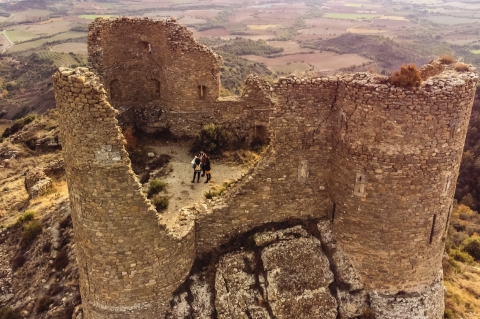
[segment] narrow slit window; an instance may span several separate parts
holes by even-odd
[[[432,244],[435,230],[436,218],[437,216],[435,215],[437,214],[433,215],[433,219],[432,224],[430,236],[429,243]]]
[[[445,182],[442,194],[443,196],[447,195],[447,193],[450,187],[451,179],[451,173],[447,173],[449,174],[446,174],[445,178]]]
[[[346,124],[346,116],[345,112],[341,111],[340,110],[340,114],[338,122],[340,130],[341,129],[345,128],[344,127],[345,122]]]
[[[354,195],[362,197],[365,197],[366,195],[366,177],[364,173],[357,173],[356,176],[354,188]]]
[[[458,121],[456,119],[452,119],[450,122],[450,138],[454,138],[455,136],[456,131],[458,127]]]
[[[336,208],[336,203],[333,203],[333,205],[331,217],[331,221],[332,225],[334,223]]]
[[[448,225],[451,217],[452,207],[453,205],[451,204],[449,208],[446,221],[445,228],[444,232],[446,236],[446,234],[448,229]]]
[[[198,88],[198,92],[200,100],[201,99],[205,99],[205,98],[207,91],[207,87],[203,85],[199,85]]]

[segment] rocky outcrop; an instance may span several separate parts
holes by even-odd
[[[40,196],[45,195],[52,186],[52,182],[51,178],[47,177],[45,173],[42,169],[35,168],[28,171],[25,176],[25,186],[30,198],[34,198]]]
[[[300,225],[285,229],[256,232],[246,241],[249,245],[221,255],[207,267],[192,274],[175,296],[171,302],[172,308],[167,318],[280,318],[322,318],[326,319],[353,318],[370,312],[367,294],[347,257],[332,243],[328,220],[317,224],[322,236],[312,234]]]

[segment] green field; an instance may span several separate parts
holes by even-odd
[[[80,15],[77,17],[84,19],[90,20],[94,20],[99,17],[105,19],[114,18],[117,16],[111,15],[97,15],[88,14],[84,15]]]
[[[350,7],[359,7],[363,6],[361,4],[351,3],[346,3],[345,6]]]
[[[476,54],[480,54],[480,49],[476,50],[471,50],[472,53]]]
[[[323,17],[328,18],[343,19],[352,20],[356,20],[363,19],[365,20],[372,19],[382,16],[378,14],[354,14],[334,13],[326,13]]]
[[[78,65],[79,63],[78,61],[69,54],[67,53],[62,53],[50,51],[39,51],[37,53],[40,58],[43,59],[52,61],[55,66],[58,67],[69,67],[73,65]]]
[[[38,36],[30,32],[21,30],[8,30],[10,31],[6,31],[6,33],[10,40],[16,43],[27,41],[35,38],[38,37]]]
[[[40,47],[46,43],[56,41],[65,41],[69,39],[73,39],[77,38],[86,37],[88,33],[84,32],[76,32],[70,31],[66,32],[53,36],[54,37],[40,39],[33,41],[24,43],[17,45],[15,45],[6,52],[19,52],[29,50],[36,49]]]

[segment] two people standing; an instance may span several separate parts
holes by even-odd
[[[199,183],[200,177],[201,175],[202,177],[206,175],[206,179],[205,183],[209,182],[211,178],[211,166],[209,157],[202,151],[201,151],[198,156],[194,156],[196,157],[192,160],[192,166],[194,170],[194,173],[193,178],[191,182],[193,183],[195,182],[195,178],[197,178],[197,183]],[[203,173],[200,175],[201,171]]]

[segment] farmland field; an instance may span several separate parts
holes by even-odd
[[[433,23],[451,25],[462,24],[480,22],[480,19],[472,19],[460,17],[456,17],[444,15],[440,16],[429,16],[427,19]]]
[[[307,63],[313,65],[316,72],[327,72],[342,68],[361,65],[364,63],[369,63],[372,61],[355,54],[345,54],[341,55],[332,52],[323,52],[319,52],[303,54],[295,54],[283,56],[275,58],[269,58],[252,55],[242,56],[255,62],[265,63],[268,67],[274,71],[277,71],[292,63]]]
[[[377,18],[381,16],[380,14],[370,14],[354,13],[356,14],[348,13],[327,13],[322,17],[329,18],[337,19],[358,20],[367,20]]]
[[[258,25],[247,25],[248,27],[249,28],[253,30],[265,30],[275,28],[279,26],[279,25],[272,24],[268,24],[260,25],[256,24]]]
[[[10,21],[8,22],[17,22],[35,21],[39,21],[39,19],[45,20],[44,18],[49,16],[52,12],[48,10],[29,9],[24,11],[16,12],[6,20]]]
[[[480,54],[480,49],[478,50],[472,50],[471,52],[475,54]]]
[[[386,30],[385,30],[367,29],[363,28],[352,28],[348,29],[348,32],[356,34],[378,34],[385,33],[388,31]]]
[[[35,49],[49,42],[60,41],[64,41],[70,39],[85,37],[87,36],[87,32],[75,32],[71,31],[52,36],[54,37],[40,39],[16,45],[9,49],[7,52],[19,52],[28,50]]]
[[[72,52],[78,54],[87,54],[87,47],[86,43],[71,42],[67,42],[67,43],[58,44],[51,47],[52,51],[56,52],[67,53]]]
[[[52,61],[56,67],[62,67],[60,66],[69,67],[73,65],[78,65],[78,61],[75,59],[69,54],[50,51],[41,51],[37,52],[38,56],[43,59]]]
[[[36,38],[34,37],[38,37],[36,35],[28,31],[20,30],[7,30],[6,33],[10,40],[16,43],[27,41]]]
[[[72,24],[71,22],[61,20],[59,21],[52,21],[53,19],[49,20],[51,22],[45,23],[48,21],[44,21],[37,24],[26,24],[14,26],[12,31],[17,32],[26,32],[26,34],[32,33],[33,37],[34,38],[43,36],[47,36],[60,33],[69,31]]]
[[[78,17],[83,19],[90,20],[94,20],[99,17],[106,19],[111,18],[117,17],[113,15],[100,15],[86,14],[84,15],[79,15]]]

